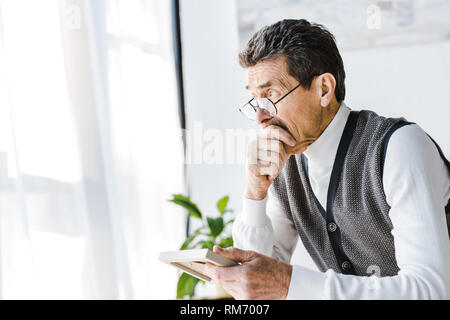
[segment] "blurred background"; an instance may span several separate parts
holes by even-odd
[[[438,142],[446,154],[450,155],[448,125],[450,114],[450,0],[322,0],[264,0],[0,0],[0,299],[171,299],[176,297],[177,270],[158,261],[159,252],[178,249],[195,224],[182,209],[167,201],[175,193],[186,194],[201,207],[204,215],[216,215],[216,201],[225,195],[230,196],[229,207],[240,213],[245,179],[245,144],[258,128],[238,112],[238,107],[249,100],[245,87],[246,71],[238,66],[237,54],[253,32],[263,26],[285,18],[303,18],[325,25],[335,35],[346,69],[346,104],[353,109],[370,109],[386,116],[402,116],[417,123]],[[291,262],[316,269],[300,242]]]

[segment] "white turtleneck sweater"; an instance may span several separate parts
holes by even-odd
[[[450,196],[450,176],[435,146],[424,131],[416,124],[401,127],[392,135],[387,149],[384,168],[383,182],[387,201],[391,208],[389,216],[392,221],[396,260],[400,270],[397,276],[376,278],[376,274],[370,277],[339,274],[330,269],[323,273],[294,264],[287,299],[450,299],[450,243],[445,216],[444,208]],[[233,225],[233,236],[235,246],[242,249],[253,250],[289,262],[297,243],[302,244],[292,221],[286,216],[277,200],[270,194],[274,191],[270,188],[266,198],[258,201],[244,198],[243,209]],[[308,160],[308,173],[312,189],[321,205],[326,208],[328,186],[339,142],[345,126],[350,110],[343,102],[335,117],[317,140],[308,147],[304,154]]]

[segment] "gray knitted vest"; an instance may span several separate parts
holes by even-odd
[[[341,138],[331,175],[327,198],[327,207],[323,208],[312,191],[307,172],[306,156],[300,155],[291,156],[282,171],[273,183],[274,193],[288,217],[294,222],[297,231],[305,247],[320,270],[324,272],[330,268],[339,273],[361,275],[369,275],[375,272],[381,276],[392,276],[397,274],[399,270],[396,260],[393,237],[391,231],[393,227],[389,217],[390,207],[386,201],[382,180],[385,154],[389,139],[393,132],[399,128],[410,123],[401,118],[387,118],[379,116],[373,112],[364,110],[359,112],[351,111]],[[433,140],[445,164],[450,169],[450,165],[437,144]],[[446,207],[447,223],[450,231],[450,202]]]

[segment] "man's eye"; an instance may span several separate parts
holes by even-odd
[[[269,90],[268,95],[269,98],[272,98],[276,96],[276,92],[272,91],[274,90]]]

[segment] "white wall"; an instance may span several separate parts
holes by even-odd
[[[353,109],[370,109],[387,116],[402,116],[409,120],[418,124],[438,142],[447,156],[450,156],[450,141],[448,131],[450,116],[450,100],[448,94],[450,90],[450,41],[419,45],[341,52],[347,75],[346,87],[347,93],[346,103]]]
[[[404,47],[398,47],[341,52],[347,73],[347,104],[353,109],[370,109],[387,116],[404,116],[409,120],[418,123],[437,140],[446,154],[450,156],[450,143],[446,129],[450,116],[450,103],[448,97],[450,78],[450,42]],[[246,78],[246,71],[241,69],[237,63],[238,43],[237,18],[234,1],[181,0],[184,76],[186,100],[187,128],[192,128],[194,121],[202,121],[204,128],[255,128],[255,125],[244,119],[237,110],[237,104],[246,100],[248,96],[244,89]],[[231,197],[231,208],[240,209],[245,177],[244,165],[190,165],[188,169],[189,182],[192,196],[208,214],[213,214],[215,202],[220,196],[228,193]],[[303,247],[299,246],[293,258],[293,263],[314,267]]]
[[[184,85],[185,92],[187,129],[193,131],[195,121],[202,121],[203,129],[217,128],[221,130],[244,127],[249,128],[253,124],[243,119],[236,104],[246,99],[245,90],[246,72],[237,65],[238,46],[236,13],[234,1],[185,0],[181,4],[181,15]],[[189,184],[192,198],[199,201],[208,214],[215,214],[215,201],[225,194],[231,194],[230,206],[236,208],[240,205],[244,185],[243,174],[245,173],[243,165],[193,165],[188,166]]]

